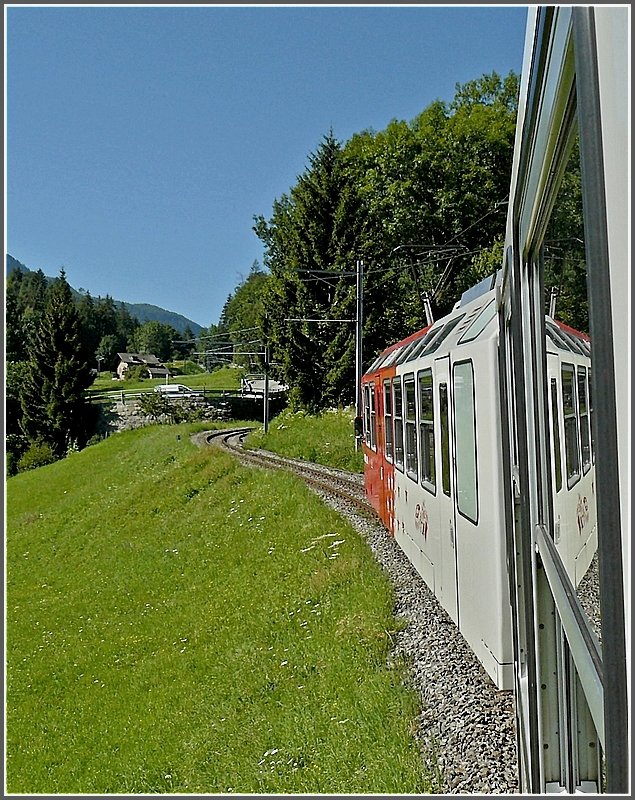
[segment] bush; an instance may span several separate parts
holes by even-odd
[[[156,422],[161,416],[170,414],[170,402],[158,392],[151,391],[141,395],[138,402],[140,410],[142,414],[151,418]]]
[[[57,459],[50,445],[42,441],[37,441],[31,443],[26,451],[19,460],[18,465],[18,471],[22,472],[42,466],[56,461]]]
[[[149,374],[148,369],[146,365],[136,365],[128,368],[125,372],[124,378],[125,382],[142,381],[149,378]]]
[[[24,435],[13,433],[7,433],[5,441],[6,465],[6,476],[10,477],[18,472],[18,464],[21,457],[27,448],[29,443]]]

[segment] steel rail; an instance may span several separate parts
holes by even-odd
[[[243,440],[252,428],[240,428],[229,430],[221,430],[208,433],[205,438],[207,444],[216,444],[231,452],[242,461],[267,468],[290,472],[303,480],[309,487],[317,489],[353,505],[361,512],[367,516],[379,521],[378,515],[365,497],[359,497],[364,492],[363,487],[342,475],[335,475],[310,463],[304,464],[276,455],[268,455],[261,451],[257,453],[246,449],[241,445],[232,444],[230,440],[235,439]]]

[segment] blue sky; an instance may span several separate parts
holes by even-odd
[[[329,128],[342,143],[363,129],[382,130],[393,119],[411,120],[435,99],[452,100],[456,85],[492,72],[521,71],[527,6],[422,6],[208,7],[145,6],[5,7],[6,65],[6,251],[29,267],[55,276],[63,265],[71,285],[120,300],[151,303],[179,313],[204,326],[217,322],[226,298],[247,275],[254,260],[263,261],[263,247],[252,230],[254,214],[270,217],[274,200],[290,190]]]

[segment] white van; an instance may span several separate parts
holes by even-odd
[[[191,389],[191,388],[181,384],[162,384],[155,387],[154,391],[159,393],[163,396],[169,398],[193,398],[198,396],[198,393]]]

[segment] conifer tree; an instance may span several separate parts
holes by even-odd
[[[30,343],[26,372],[20,396],[23,415],[21,424],[25,434],[32,442],[41,441],[49,444],[55,456],[62,457],[73,443],[82,447],[87,441],[92,420],[91,408],[84,393],[92,381],[89,366],[84,359],[79,315],[63,270],[60,275],[49,288],[44,312],[35,328]]]
[[[348,185],[341,161],[341,145],[329,132],[309,159],[309,165],[289,194],[274,202],[273,213],[270,221],[257,216],[254,230],[265,246],[265,265],[270,269],[270,278],[263,287],[261,314],[264,335],[271,348],[271,354],[276,365],[276,375],[291,387],[291,399],[293,403],[310,408],[321,408],[325,403],[324,397],[326,374],[330,366],[326,353],[333,336],[332,324],[312,321],[329,318],[339,276],[344,266],[340,258],[350,221],[341,212],[347,193]]]

